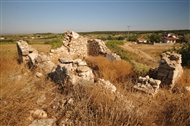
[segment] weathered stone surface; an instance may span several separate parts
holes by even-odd
[[[97,39],[91,39],[89,40],[88,41],[88,54],[92,56],[96,56],[100,55],[104,56],[110,60],[121,60],[121,58],[116,54],[111,52],[106,46],[104,41]]]
[[[49,74],[52,79],[56,82],[60,84],[64,84],[69,82],[74,85],[75,85],[81,81],[81,80],[92,81],[93,83],[94,79],[94,76],[92,70],[93,69],[91,69],[87,66],[85,66],[86,62],[78,59],[76,60],[66,59],[65,61],[65,59],[60,62],[62,63],[58,65],[56,69],[54,69],[54,71]],[[81,65],[78,64],[82,63],[81,64]],[[62,59],[61,57],[60,59]]]
[[[115,93],[117,89],[114,85],[109,82],[111,81],[106,81],[103,79],[101,79],[99,78],[97,83],[105,88],[113,93]]]
[[[165,52],[167,53],[162,53],[160,64],[157,71],[157,79],[161,80],[163,84],[174,85],[177,79],[182,75],[183,71],[181,64],[182,60],[181,62],[181,55],[173,52]]]
[[[33,118],[36,119],[42,119],[47,118],[47,114],[44,110],[40,109],[35,109],[37,110],[32,110],[30,113]]]
[[[43,74],[39,72],[36,72],[36,77],[40,78],[41,76],[42,78]]]
[[[142,91],[149,94],[154,94],[152,95],[156,94],[158,89],[159,89],[159,84],[160,86],[161,82],[162,81],[151,78],[147,75],[146,77],[141,77],[141,76],[138,78],[138,82],[135,86],[134,84],[134,88]]]
[[[55,126],[55,123],[56,119],[38,119],[40,120],[35,120],[28,126]]]
[[[65,64],[74,62],[73,61],[73,60],[69,58],[59,58],[58,60],[59,62]]]
[[[26,41],[20,40],[16,42],[18,54],[19,55],[19,59],[18,59],[21,64],[23,62],[28,63],[29,59],[28,55],[34,53],[38,53],[38,51],[33,48],[29,45],[28,44]]]

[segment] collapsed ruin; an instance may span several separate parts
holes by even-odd
[[[72,31],[73,32],[66,31],[64,35],[63,45],[59,48],[55,49],[51,49],[49,54],[39,53],[26,42],[21,40],[17,42],[17,48],[19,57],[18,62],[28,64],[30,69],[38,68],[39,72],[36,72],[36,76],[40,78],[43,74],[47,75],[55,82],[63,86],[72,85],[73,87],[79,84],[87,84],[91,86],[95,86],[97,85],[101,87],[104,94],[108,94],[112,100],[118,99],[123,102],[127,105],[128,112],[134,108],[133,102],[129,101],[125,96],[118,92],[116,87],[108,80],[105,80],[97,77],[95,82],[95,76],[92,69],[88,66],[84,59],[89,56],[97,56],[101,55],[111,60],[122,60],[117,54],[113,53],[105,46],[105,42],[101,40],[97,39],[92,39],[88,40],[87,38],[81,36],[77,33]],[[178,78],[181,76],[183,71],[181,65],[181,55],[175,53],[167,52],[162,54],[159,67],[155,69],[153,69],[151,73],[145,77],[139,77],[137,84],[133,86],[136,89],[153,95],[157,93],[159,88],[161,84],[167,84],[173,86]],[[30,116],[31,120],[34,120],[30,126],[43,125],[53,125],[56,120],[55,118],[49,119],[47,117],[47,113],[40,109],[38,109],[30,112]],[[61,123],[63,125],[72,124],[72,122],[69,118],[65,118]],[[69,104],[73,102],[73,98],[69,98],[68,103]],[[53,62],[53,59],[57,59],[58,63]],[[60,102],[64,105],[66,99],[64,103]]]
[[[161,54],[161,58],[160,62],[159,67],[155,69],[151,69],[149,74],[151,78],[149,80],[149,76],[145,77],[139,77],[138,82],[134,87],[136,89],[143,91],[147,93],[153,94],[157,93],[157,89],[158,89],[160,84],[164,84],[172,88],[174,87],[175,83],[180,76],[182,75],[183,71],[183,69],[181,65],[181,55],[173,52],[166,52]],[[156,83],[151,83],[154,82]],[[155,87],[156,84],[156,89]]]
[[[91,56],[98,56],[100,55],[105,57],[109,59],[110,60],[121,60],[120,56],[116,54],[111,52],[106,46],[104,41],[97,39],[91,39],[89,40],[75,32],[65,31],[64,36],[63,45],[60,47],[56,49],[51,49],[49,54],[39,53],[26,42],[21,40],[17,42],[17,47],[18,51],[19,59],[18,59],[20,63],[27,63],[30,69],[37,68],[41,70],[35,74],[38,77],[42,76],[42,74],[46,74],[47,75],[55,82],[61,85],[68,84],[68,83],[74,86],[75,85],[84,81],[88,81],[90,83],[94,83],[94,77],[95,79],[93,72],[91,68],[87,66],[87,64],[84,60],[86,57]],[[100,85],[104,85],[103,87],[107,88],[108,86],[108,82],[102,79],[101,79],[97,82],[100,82]],[[113,84],[109,83],[113,89],[108,88],[112,91],[116,92],[116,88]],[[59,61],[58,63],[54,63],[51,59],[55,59]]]
[[[19,58],[19,63],[23,62],[28,64],[29,68],[40,68],[44,74],[50,75],[48,76],[57,83],[62,85],[66,83],[71,83],[73,86],[80,82],[85,81],[94,82],[94,76],[92,69],[88,67],[84,59],[89,56],[97,56],[101,55],[111,60],[121,60],[120,56],[116,54],[111,52],[106,46],[104,41],[97,39],[88,39],[82,36],[75,32],[71,31],[65,31],[64,36],[63,45],[56,49],[51,49],[49,54],[45,55],[44,53],[40,53],[25,42],[21,40],[17,42],[17,46]],[[166,84],[173,87],[177,79],[182,75],[183,71],[181,64],[181,55],[176,53],[166,52],[167,53],[162,53],[159,68],[154,69],[150,72],[149,76],[143,77],[139,77],[138,81],[134,88],[150,94],[156,94],[161,84]],[[59,61],[57,65],[51,60],[56,59]],[[36,76],[40,77],[41,73],[38,72]],[[106,81],[102,81],[102,82],[106,83]]]

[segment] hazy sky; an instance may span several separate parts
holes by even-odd
[[[190,29],[190,0],[0,0],[1,22],[1,34],[29,33],[49,32],[58,33],[62,33],[66,30],[73,30],[78,32],[85,31],[127,31],[127,26],[131,26],[129,30],[163,30],[186,29]]]

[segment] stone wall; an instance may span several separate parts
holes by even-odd
[[[173,52],[165,52],[167,53],[162,53],[161,57],[160,64],[157,70],[157,79],[161,80],[163,84],[174,85],[177,79],[182,75],[183,71],[181,64],[182,60],[181,62],[181,55]]]
[[[33,48],[29,45],[28,44],[26,41],[20,40],[16,42],[18,54],[19,57],[18,60],[20,63],[25,62],[23,63],[28,63],[30,59],[29,60],[29,55],[34,55],[38,53],[38,51],[37,50]]]
[[[88,81],[93,83],[94,81],[94,76],[91,68],[88,67],[85,61],[83,61],[80,59],[75,59],[75,60],[68,58],[59,58],[59,62],[60,62],[57,66],[49,75],[52,79],[53,80],[57,83],[61,84],[62,85],[68,83],[72,84],[70,85],[75,85],[83,81]]]
[[[110,60],[121,60],[120,56],[119,56],[116,54],[111,52],[106,46],[104,41],[97,39],[92,39],[88,40],[88,55],[94,56],[98,56],[101,55],[109,59]]]
[[[120,56],[119,56],[116,54],[111,52],[106,46],[104,41],[97,39],[89,39],[89,40],[86,38],[73,31],[67,31],[64,33],[64,37],[63,44],[60,48],[54,49],[50,51],[50,56],[53,57],[56,55],[58,56],[65,54],[65,56],[74,58],[75,57],[83,59],[87,57],[88,56],[98,56],[100,55],[105,57],[111,60],[121,60]],[[64,56],[60,56],[62,57]]]
[[[173,52],[165,52],[167,53],[162,53],[160,62],[159,67],[155,69],[151,69],[149,73],[150,77],[152,78],[149,78],[149,76],[143,77],[139,77],[138,82],[134,87],[134,88],[145,92],[150,94],[154,94],[156,93],[158,88],[159,88],[160,83],[163,84],[167,85],[171,88],[173,88],[178,78],[182,75],[183,71],[181,64],[181,55]],[[155,84],[153,83],[154,81],[155,83]],[[156,88],[154,87],[155,85],[156,87]]]

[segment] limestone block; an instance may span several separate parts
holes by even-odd
[[[86,72],[90,70],[90,68],[86,66],[80,66],[77,68],[77,72]]]
[[[57,120],[54,119],[38,119],[40,120],[35,120],[28,126],[54,126],[55,125],[55,121]]]

